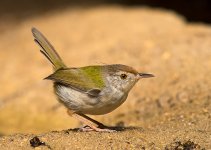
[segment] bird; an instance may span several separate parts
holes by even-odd
[[[117,130],[112,129],[97,121],[86,115],[103,115],[111,112],[117,108],[124,103],[127,98],[129,93],[134,86],[140,79],[145,78],[154,77],[154,74],[144,73],[140,73],[132,67],[125,65],[121,64],[99,65],[95,65],[79,67],[67,67],[55,49],[52,45],[42,33],[37,29],[33,27],[31,30],[35,41],[40,47],[40,52],[49,60],[53,67],[53,73],[43,79],[45,79],[53,81],[53,88],[59,102],[63,104],[67,109],[68,114],[73,117],[85,124],[85,126],[81,128],[81,131],[113,132]]]

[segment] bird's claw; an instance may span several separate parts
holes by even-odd
[[[116,130],[110,129],[109,128],[105,126],[102,128],[97,127],[93,128],[91,128],[91,127],[86,125],[86,126],[83,127],[79,129],[79,131],[84,132],[96,131],[97,132],[110,132],[108,133],[114,132],[118,132]]]

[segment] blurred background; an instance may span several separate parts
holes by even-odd
[[[210,130],[210,122],[208,117],[210,114],[210,100],[211,48],[211,29],[209,24],[211,21],[211,1],[205,0],[174,0],[170,1],[166,0],[79,0],[75,1],[65,0],[56,1],[50,0],[21,0],[17,1],[7,0],[2,0],[0,7],[0,66],[1,70],[0,81],[0,134],[4,135],[16,133],[41,133],[54,130],[61,130],[80,126],[80,123],[68,116],[64,107],[59,105],[54,95],[51,81],[41,80],[53,72],[50,63],[42,56],[34,42],[31,33],[31,27],[36,27],[47,37],[58,51],[66,64],[71,67],[75,67],[98,64],[112,64],[119,63],[132,66],[138,70],[155,74],[156,78],[150,79],[146,79],[137,84],[131,92],[126,102],[119,108],[110,114],[102,116],[94,116],[94,118],[107,124],[113,125],[140,126],[149,128],[161,122],[167,123],[172,116],[177,117],[172,124],[183,128],[184,124],[177,125],[177,121],[181,113],[193,122],[198,122],[191,126],[187,126],[193,129],[201,129]],[[194,114],[199,117],[194,117]]]
[[[29,0],[31,1],[23,0],[18,1],[20,2],[15,2],[12,0],[2,0],[1,3],[1,7],[0,14],[5,20],[3,21],[11,20],[16,21],[20,21],[27,18],[39,16],[45,13],[52,11],[57,11],[66,9],[70,9],[76,7],[81,7],[85,8],[90,7],[97,7],[105,5],[118,5],[130,7],[134,7],[147,6],[154,8],[160,8],[165,9],[172,10],[182,15],[189,21],[195,21],[211,23],[211,2],[208,0],[185,0],[187,1],[179,0],[175,0],[171,1],[165,0],[92,0],[88,1],[82,0],[65,0],[57,1],[53,0],[53,1],[48,0],[44,2],[41,0]]]

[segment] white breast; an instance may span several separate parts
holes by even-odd
[[[59,99],[67,108],[73,110],[71,111],[80,112],[86,114],[95,115],[99,115],[108,113],[112,111],[118,107],[126,100],[127,96],[127,94],[122,93],[124,92],[119,91],[114,87],[112,87],[106,88],[102,90],[99,97],[91,97],[87,94],[73,89],[69,87],[61,85],[55,85],[56,93],[58,95]]]

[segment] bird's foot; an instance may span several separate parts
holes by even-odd
[[[95,130],[87,125],[85,126],[84,126],[78,129],[80,130],[77,131],[86,132],[93,131]]]
[[[99,132],[107,132],[111,133],[112,132],[116,132],[117,130],[112,129],[108,129],[110,128],[105,126],[101,127],[95,127],[93,128],[87,125],[79,129],[79,131],[86,132],[94,131]]]
[[[118,132],[115,130],[107,128],[104,128],[100,129],[102,128],[98,128],[96,129],[95,130],[95,131],[100,132],[107,132],[111,133],[114,132]]]

